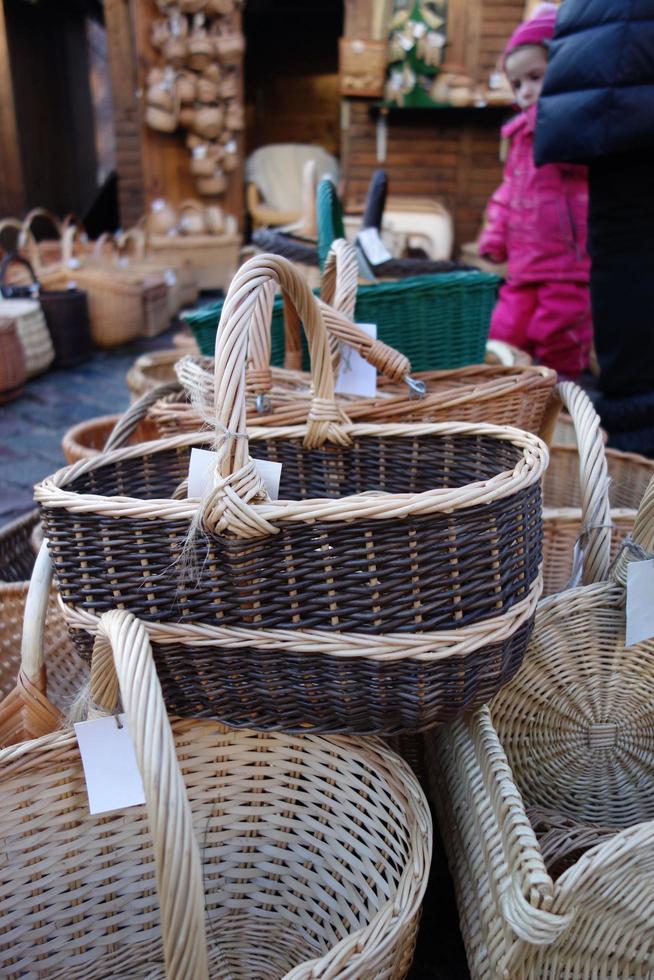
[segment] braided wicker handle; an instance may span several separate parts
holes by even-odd
[[[161,929],[168,980],[203,980],[209,976],[207,947],[204,923],[204,893],[200,855],[193,829],[191,810],[176,754],[174,741],[153,659],[150,643],[144,626],[131,614],[125,611],[111,611],[102,616],[93,649],[90,685],[91,700],[103,713],[116,711],[119,688],[144,786],[150,830],[153,838],[161,917]]]
[[[263,288],[269,283],[276,283],[293,304],[306,330],[311,358],[314,394],[307,420],[304,443],[309,449],[329,442],[347,446],[350,440],[343,426],[348,420],[334,400],[334,382],[326,330],[318,305],[302,275],[285,259],[277,255],[261,254],[252,258],[239,269],[231,283],[222,311],[216,337],[215,366],[215,393],[216,443],[219,453],[215,487],[205,502],[203,517],[206,527],[215,532],[229,531],[243,538],[272,533],[274,529],[266,522],[258,519],[248,502],[267,499],[263,483],[249,455],[246,422],[246,362],[250,325]]]
[[[578,445],[579,459],[579,477],[582,506],[582,520],[580,541],[583,546],[583,584],[604,581],[607,577],[611,561],[611,521],[609,497],[609,481],[604,444],[601,435],[600,420],[590,400],[584,391],[572,382],[562,382],[555,386],[540,436],[549,442],[561,407],[565,407],[571,416]]]
[[[328,333],[339,341],[353,348],[382,374],[394,382],[404,381],[411,373],[410,360],[400,352],[378,340],[374,340],[353,323],[358,281],[358,262],[355,248],[343,238],[332,243],[325,265],[321,290],[321,300],[329,306],[321,307]]]
[[[102,451],[107,452],[121,447],[126,444],[139,425],[145,418],[150,407],[158,400],[172,394],[180,393],[181,386],[179,382],[165,382],[147,391],[135,402],[129,408],[118,420],[108,437]]]
[[[636,547],[631,550],[627,547],[623,549],[611,573],[612,579],[621,586],[626,586],[627,576],[627,567],[630,561],[643,559],[646,555],[651,556],[654,549],[654,476],[650,481],[641,500],[631,536],[631,540]],[[637,554],[638,549],[642,549],[643,554]]]

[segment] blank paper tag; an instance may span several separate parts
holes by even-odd
[[[341,357],[338,376],[335,388],[337,394],[357,395],[363,397],[374,397],[377,392],[377,369],[352,348],[343,344],[341,348]],[[360,329],[375,340],[377,336],[377,327],[373,324],[356,324]]]
[[[210,486],[215,466],[217,462],[217,452],[192,447],[189,469],[188,482],[188,498],[201,498]],[[279,495],[279,488],[281,476],[282,464],[277,462],[253,459],[256,467],[271,500],[277,500]]]
[[[626,639],[625,646],[630,646],[654,637],[654,559],[635,562],[630,562],[627,567],[626,628]]]
[[[74,724],[84,771],[91,814],[97,814],[145,803],[144,788],[133,745],[124,715],[98,718]]]
[[[383,242],[377,229],[373,227],[360,231],[357,238],[360,243],[369,262],[373,265],[378,265],[391,259],[392,257]]]

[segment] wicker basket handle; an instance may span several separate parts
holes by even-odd
[[[11,229],[16,232],[16,237],[14,243],[14,247],[8,251],[15,251],[19,248],[25,245],[29,245],[29,241],[23,242],[22,238],[23,224],[17,219],[9,217],[0,221],[0,238],[6,230]]]
[[[150,830],[153,838],[161,916],[161,928],[167,976],[170,980],[208,980],[209,974],[205,925],[204,894],[200,853],[194,833],[190,805],[177,759],[174,741],[153,659],[151,646],[144,626],[129,612],[116,610],[104,614],[100,620],[92,655],[90,690],[91,702],[102,714],[116,711],[119,688],[143,781]]]
[[[371,338],[354,324],[357,286],[358,282],[358,262],[355,248],[344,239],[337,239],[331,246],[325,264],[321,289],[321,299],[330,308],[322,308],[323,317],[330,336],[353,348],[382,374],[394,382],[406,381],[412,388],[415,382],[409,380],[411,365],[409,359],[403,354],[382,342]]]
[[[24,296],[28,292],[34,295],[38,294],[39,288],[39,282],[32,265],[26,258],[17,253],[10,252],[5,255],[0,263],[0,290],[3,296],[7,298],[14,296]],[[26,268],[31,278],[31,283],[29,287],[22,284],[15,287],[6,282],[7,271],[12,264],[17,264]]]
[[[31,210],[24,219],[22,226],[23,231],[26,239],[29,234],[33,234],[32,227],[34,221],[40,218],[46,220],[56,232],[56,238],[59,239],[62,237],[62,224],[56,215],[52,212],[44,208],[38,207]]]
[[[23,613],[23,628],[21,646],[21,661],[15,687],[0,703],[0,730],[4,742],[8,744],[20,740],[39,737],[57,730],[64,721],[58,709],[48,700],[46,693],[46,671],[44,659],[44,642],[47,616],[53,572],[46,541],[41,547],[33,569]]]
[[[464,727],[473,744],[476,758],[491,805],[496,825],[501,837],[503,855],[511,878],[511,885],[501,894],[501,908],[505,921],[518,938],[531,944],[546,945],[553,943],[570,927],[573,918],[571,914],[560,915],[546,911],[554,896],[554,886],[545,866],[536,837],[526,814],[522,798],[517,788],[506,756],[492,722],[489,710],[486,706],[477,711],[467,720],[456,722],[455,728]],[[485,855],[492,850],[484,840],[482,849]],[[489,868],[488,873],[494,877],[495,871]],[[483,838],[484,825],[479,828]]]
[[[612,579],[617,583],[626,587],[627,575],[627,567],[630,561],[637,561],[651,556],[654,549],[654,476],[645,490],[639,506],[629,544],[623,548],[611,572]]]
[[[99,260],[103,258],[103,254],[106,249],[110,248],[112,255],[117,256],[120,250],[117,240],[113,234],[105,231],[97,238],[93,246],[93,255],[96,260]]]
[[[261,253],[242,265],[233,279],[223,306],[216,337],[215,380],[216,445],[219,454],[214,488],[205,500],[203,511],[204,522],[209,529],[216,532],[228,531],[240,537],[252,537],[274,533],[276,529],[258,516],[249,502],[268,499],[263,483],[249,455],[246,422],[246,386],[245,372],[250,324],[265,283],[276,283],[293,304],[306,330],[311,358],[314,394],[306,425],[304,445],[309,448],[320,446],[327,441],[346,446],[350,440],[344,428],[347,418],[334,399],[334,381],[326,332],[321,312],[304,278],[285,258]]]
[[[179,393],[182,385],[176,381],[163,383],[145,392],[137,401],[133,403],[117,422],[109,435],[102,451],[107,452],[124,446],[146,416],[149,409],[156,401],[169,395]]]
[[[146,237],[143,230],[137,227],[133,227],[122,233],[117,237],[116,242],[117,247],[120,254],[129,252],[130,246],[133,246],[135,258],[139,261],[145,259],[146,245]]]
[[[582,520],[580,538],[583,560],[582,583],[587,584],[606,580],[611,562],[611,521],[609,495],[609,481],[604,444],[602,438],[599,417],[586,393],[573,382],[562,382],[555,386],[541,431],[541,437],[550,443],[556,419],[561,407],[565,407],[571,416],[578,445],[579,459],[579,477],[582,507]]]

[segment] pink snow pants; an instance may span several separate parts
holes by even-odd
[[[588,365],[592,336],[592,325],[589,288],[581,282],[552,281],[541,283],[514,284],[508,281],[501,287],[498,301],[493,312],[489,337],[509,343],[527,352],[538,362],[555,370],[568,378],[576,379]]]

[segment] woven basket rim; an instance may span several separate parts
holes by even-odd
[[[442,422],[444,423],[368,424],[343,425],[343,431],[350,436],[392,437],[442,435],[484,436],[513,444],[522,449],[522,458],[511,471],[505,470],[487,480],[471,482],[463,487],[434,489],[419,493],[390,493],[375,491],[335,498],[296,501],[283,499],[249,505],[265,520],[276,523],[330,521],[345,521],[353,519],[394,519],[416,514],[448,513],[505,498],[538,482],[545,471],[549,459],[546,445],[536,435],[506,426],[472,423]],[[156,498],[147,500],[125,496],[111,497],[99,494],[81,494],[66,489],[67,485],[83,474],[124,460],[141,456],[153,456],[168,450],[207,444],[207,433],[196,432],[117,449],[65,467],[36,485],[34,499],[44,506],[61,508],[78,513],[92,511],[110,516],[139,517],[186,521],[194,517],[201,502],[197,498],[177,499]],[[305,436],[307,426],[251,427],[247,432],[249,441],[297,438]]]

